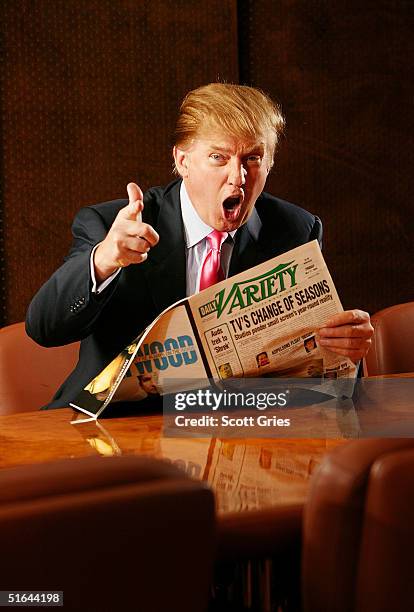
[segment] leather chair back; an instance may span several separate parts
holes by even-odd
[[[38,345],[26,335],[24,323],[17,323],[0,329],[0,415],[36,410],[49,402],[60,385],[74,368],[77,362],[79,347],[79,342],[60,347],[46,348]]]
[[[171,464],[144,457],[129,456],[107,458],[91,457],[0,470],[0,574],[2,587],[11,590],[64,590],[64,611],[107,610],[164,612],[169,609],[190,612],[206,610],[211,577],[215,544],[214,496],[204,483],[192,480]]]
[[[365,506],[363,534],[360,549],[359,567],[356,591],[356,612],[404,612],[414,609],[414,582],[413,578],[414,554],[414,447],[411,448],[390,453],[377,459],[371,470]]]
[[[371,321],[375,330],[372,345],[364,361],[364,376],[410,372],[414,372],[414,301],[390,307],[380,311],[372,316]]]
[[[388,608],[378,608],[369,605],[373,587],[369,590],[369,581],[363,582],[370,572],[370,564],[375,554],[393,552],[393,558],[378,560],[378,575],[383,567],[391,568],[394,556],[398,564],[398,555],[406,555],[410,545],[414,550],[414,541],[408,542],[405,549],[401,538],[392,540],[393,527],[384,528],[384,541],[388,536],[387,547],[379,541],[375,548],[370,548],[375,538],[374,528],[379,525],[376,518],[384,517],[395,507],[391,499],[396,491],[384,481],[379,486],[377,482],[381,477],[381,462],[389,457],[403,455],[406,450],[414,451],[414,439],[377,439],[373,440],[360,440],[338,447],[326,457],[314,475],[304,513],[302,556],[302,593],[305,612],[348,612],[357,610],[356,601],[362,601],[364,605],[358,608],[358,612],[370,612],[376,610],[397,610],[393,605]],[[390,500],[383,510],[378,506],[379,490],[384,494],[383,486],[387,489]],[[402,526],[407,527],[407,514],[403,513]],[[399,520],[396,512],[393,519],[396,529]],[[404,494],[401,478],[399,496]],[[413,498],[414,492],[413,486],[408,494]],[[366,527],[369,520],[371,528]]]

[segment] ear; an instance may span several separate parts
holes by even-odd
[[[175,163],[176,169],[183,179],[184,178],[188,177],[188,170],[189,154],[187,151],[177,148],[179,147],[174,146],[173,151],[173,155]]]

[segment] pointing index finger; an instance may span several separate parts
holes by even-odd
[[[129,199],[129,203],[139,200],[143,200],[143,195],[142,191],[137,184],[136,184],[132,182],[127,185],[127,190]]]
[[[127,191],[129,199],[129,203],[128,206],[131,212],[131,215],[138,221],[142,221],[141,215],[143,196],[143,192],[137,184],[131,182],[127,186]],[[141,203],[141,207],[139,207],[138,203]]]

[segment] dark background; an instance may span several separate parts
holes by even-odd
[[[287,131],[266,189],[319,215],[325,224],[324,254],[345,307],[358,307],[374,312],[389,305],[413,299],[413,114],[414,5],[413,1],[308,0],[174,0],[2,0],[0,18],[2,38],[1,89],[1,325],[23,320],[31,297],[61,261],[70,243],[70,222],[80,206],[124,196],[127,182],[134,180],[144,188],[172,180],[171,137],[179,104],[187,90],[212,81],[223,80],[258,86],[280,102],[287,119]]]

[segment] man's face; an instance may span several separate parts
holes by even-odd
[[[311,339],[305,340],[305,346],[308,351],[310,351],[317,347],[316,346],[315,343],[314,338],[309,338]]]
[[[200,218],[209,226],[220,231],[234,231],[248,220],[257,199],[264,187],[270,166],[270,159],[267,153],[268,148],[264,138],[259,138],[254,142],[241,141],[226,135],[212,135],[197,138],[186,150],[174,148],[174,155],[177,167],[183,179],[190,198]]]
[[[220,366],[220,370],[221,378],[223,379],[232,377],[232,369],[229,363],[225,363]]]
[[[262,367],[269,364],[270,362],[266,352],[262,352],[264,353],[260,353],[257,357],[258,366],[261,367]]]
[[[151,375],[143,375],[141,376],[140,377],[140,384],[144,391],[149,395],[158,393],[156,386],[153,380]]]

